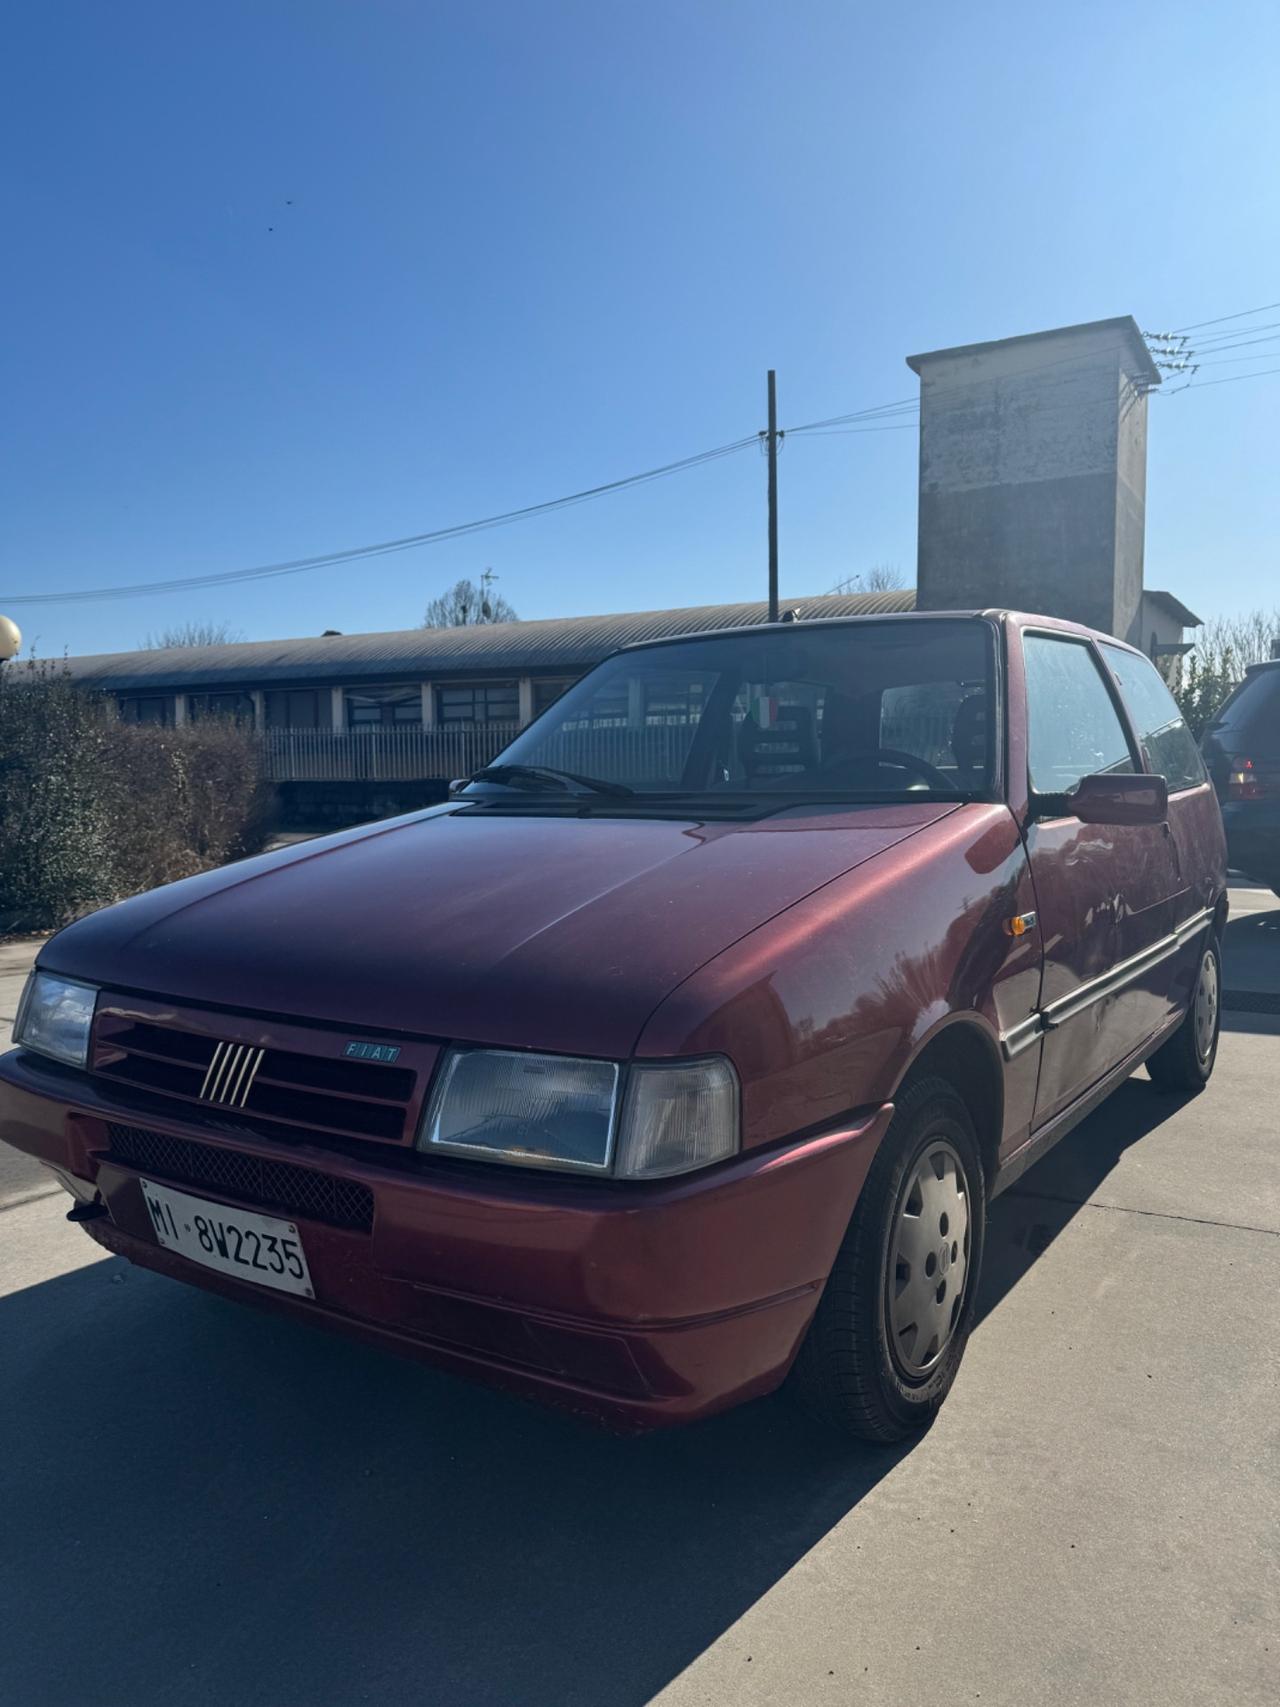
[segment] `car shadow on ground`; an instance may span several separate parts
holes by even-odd
[[[0,1411],[0,1499],[6,1542],[0,1561],[7,1698],[31,1707],[93,1700],[95,1707],[424,1700],[474,1707],[639,1707],[696,1658],[875,1487],[910,1449],[853,1449],[806,1422],[781,1395],[681,1432],[626,1441],[280,1319],[246,1310],[107,1259],[0,1301],[6,1396]],[[1121,1155],[1179,1105],[1133,1082],[993,1208],[980,1320],[1015,1286]]]
[[[1222,1024],[1229,1029],[1250,1030],[1266,1029],[1253,1022],[1252,1016],[1280,1016],[1280,904],[1278,900],[1276,906],[1236,913],[1227,920],[1222,939],[1223,962]]]
[[[1160,1127],[1190,1100],[1188,1095],[1160,1091],[1144,1075],[1128,1080],[1091,1116],[992,1204],[976,1319],[978,1325],[1015,1286],[1114,1170],[1124,1152]]]

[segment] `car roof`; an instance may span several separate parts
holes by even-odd
[[[691,640],[723,640],[729,638],[755,637],[770,630],[787,633],[824,631],[836,627],[856,627],[902,622],[931,622],[945,620],[983,621],[1018,627],[1056,631],[1121,647],[1142,657],[1140,650],[1113,636],[1066,619],[999,608],[889,612],[863,615],[807,618],[801,615],[790,620],[706,631],[695,631],[640,640],[619,648],[614,654],[668,646]]]

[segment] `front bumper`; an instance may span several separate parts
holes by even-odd
[[[0,1139],[98,1190],[107,1212],[84,1227],[102,1245],[138,1264],[217,1292],[309,1319],[618,1426],[638,1428],[692,1420],[775,1388],[786,1374],[808,1324],[892,1108],[885,1104],[844,1127],[670,1181],[641,1186],[399,1157],[387,1163],[210,1127],[156,1098],[121,1095],[101,1081],[16,1050],[0,1057]],[[140,1128],[256,1160],[311,1169],[367,1189],[374,1203],[370,1230],[333,1226],[288,1209],[299,1224],[316,1293],[314,1301],[297,1299],[209,1271],[158,1245],[142,1200],[139,1170],[112,1159],[112,1125]],[[169,1183],[216,1202],[272,1213],[272,1205],[174,1176]]]

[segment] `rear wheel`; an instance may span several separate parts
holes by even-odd
[[[977,1137],[967,1107],[945,1080],[933,1077],[918,1080],[901,1095],[890,1129],[872,1165],[794,1370],[793,1382],[806,1408],[847,1434],[883,1443],[904,1438],[932,1421],[954,1382],[972,1323],[985,1227],[985,1185]]]
[[[1148,1073],[1156,1086],[1166,1090],[1196,1092],[1204,1087],[1213,1071],[1219,1039],[1221,1004],[1221,962],[1218,941],[1212,937],[1202,951],[1195,990],[1186,1015],[1176,1031],[1147,1062]]]

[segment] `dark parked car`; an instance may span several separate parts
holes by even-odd
[[[1210,1076],[1217,1044],[1220,934],[1226,910],[1223,824],[1199,754],[1156,671],[1129,647],[1064,623],[993,613],[774,625],[639,646],[599,665],[444,805],[189,879],[88,917],[46,944],[23,999],[15,1051],[0,1058],[0,1132],[58,1172],[89,1235],[138,1264],[244,1299],[268,1303],[626,1426],[683,1422],[793,1381],[812,1407],[851,1432],[887,1440],[926,1423],[953,1383],[973,1317],[988,1201],[1145,1061],[1156,1083],[1194,1091]]]
[[[1201,746],[1221,804],[1231,867],[1280,893],[1280,663],[1280,659],[1250,667],[1243,682],[1238,685],[1206,729]]]

